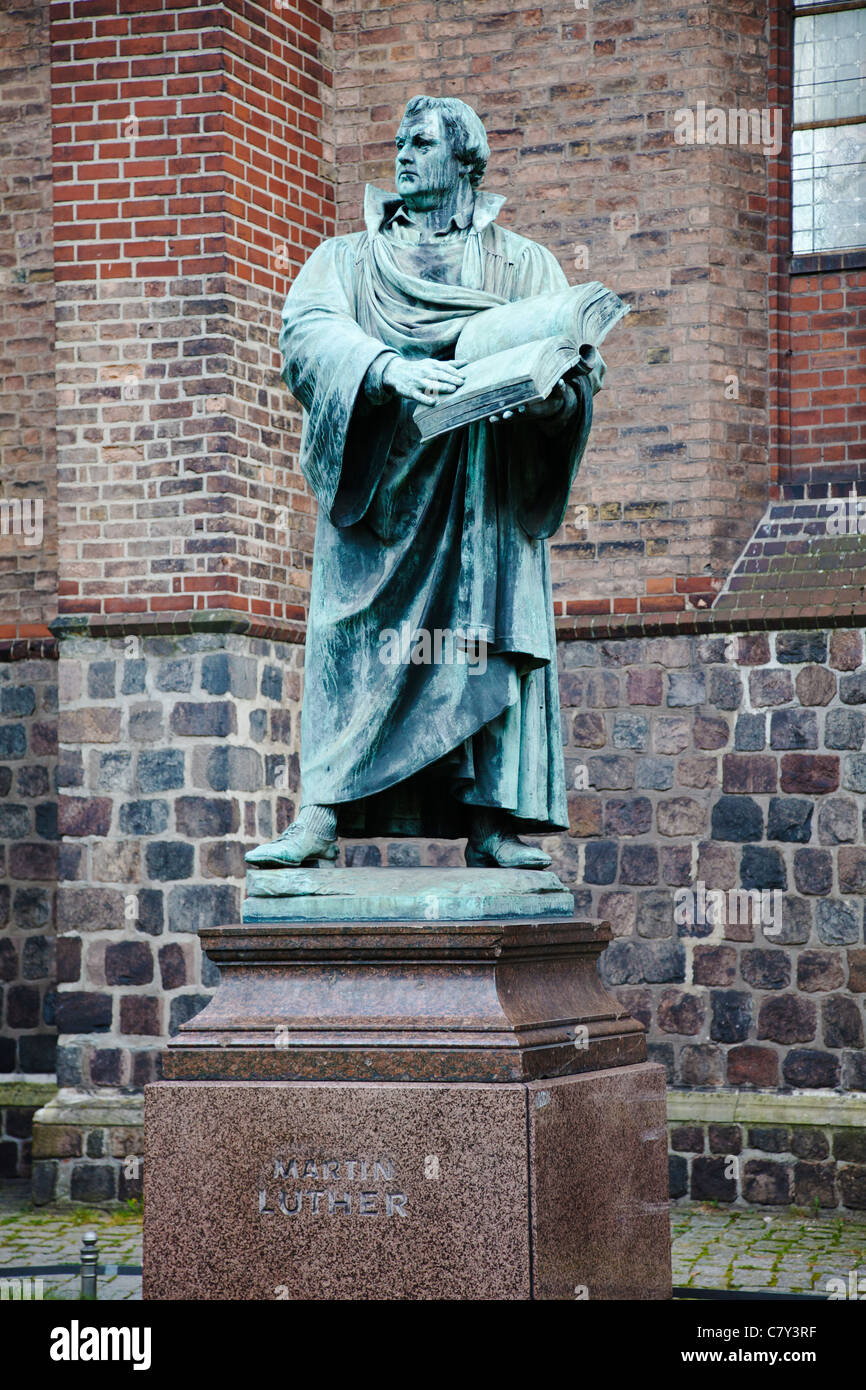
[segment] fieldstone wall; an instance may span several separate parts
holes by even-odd
[[[632,1013],[648,1026],[653,1056],[665,1065],[672,1086],[866,1090],[864,1041],[866,848],[862,843],[866,789],[866,669],[860,629],[568,643],[561,645],[563,720],[570,785],[571,837],[557,855],[563,874],[591,897],[593,915],[610,921],[616,938],[602,958],[602,975]],[[755,900],[731,896],[730,889],[764,893],[762,921]]]
[[[75,1095],[103,1096],[105,1104],[137,1092],[158,1074],[163,1041],[206,1004],[219,973],[199,952],[198,928],[240,919],[245,850],[279,832],[294,816],[298,782],[298,760],[293,752],[300,695],[300,647],[231,633],[204,631],[175,636],[67,637],[62,644],[60,671],[59,833],[56,1020],[59,1036],[56,1077],[62,1093],[51,1115],[37,1119],[35,1182],[41,1201],[70,1192],[75,1200],[106,1200],[131,1193],[121,1160],[131,1156],[127,1116],[120,1139],[90,1138],[112,1124],[102,1116],[76,1119]]]
[[[670,1193],[673,1200],[710,1201],[728,1204],[780,1207],[792,1204],[806,1209],[831,1209],[866,1210],[866,1127],[858,1126],[710,1123],[670,1123]]]
[[[26,1179],[30,1176],[32,1167],[32,1140],[33,1118],[36,1111],[53,1097],[57,1089],[52,1077],[37,1080],[0,1074],[0,1180]]]
[[[651,1055],[664,1064],[672,1087],[703,1092],[810,1092],[856,1095],[866,1089],[864,1041],[866,853],[862,832],[866,793],[866,664],[861,630],[841,629],[561,643],[559,648],[571,833],[541,839],[575,894],[577,914],[610,921],[615,938],[602,959],[603,978],[648,1030]],[[217,976],[198,950],[197,927],[239,916],[245,848],[281,829],[293,814],[299,792],[297,750],[302,648],[237,634],[200,632],[179,636],[65,639],[60,664],[60,857],[57,1020],[60,1033],[57,1082],[70,1093],[119,1104],[157,1074],[164,1039],[205,1004]],[[795,1126],[673,1124],[673,1192],[723,1200],[861,1206],[864,1175],[843,1118],[804,1140]],[[136,1192],[127,1174],[134,1148],[128,1119],[115,1136],[101,1110],[85,1122],[61,1095],[37,1133],[36,1191],[94,1201]],[[462,842],[402,841],[345,842],[343,863],[461,863]]]
[[[213,971],[199,962],[197,931],[201,925],[239,920],[244,850],[280,831],[293,816],[298,762],[289,752],[300,693],[297,647],[229,634],[198,634],[103,641],[81,638],[65,641],[60,662],[61,685],[59,822],[63,840],[58,901],[60,1085],[140,1085],[153,1077],[157,1042],[204,1006]]]
[[[55,1061],[54,918],[58,841],[55,779],[57,736],[57,661],[47,658],[0,662],[0,1075],[53,1073]]]

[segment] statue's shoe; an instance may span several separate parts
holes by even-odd
[[[295,822],[273,841],[246,852],[245,863],[257,868],[277,868],[298,866],[311,860],[325,859],[333,860],[337,857],[338,847],[336,839],[326,839],[302,824]]]
[[[465,851],[466,866],[475,867],[496,866],[508,868],[534,868],[541,869],[550,865],[551,857],[542,850],[525,844],[515,835],[510,835],[494,832],[477,841],[470,838]]]

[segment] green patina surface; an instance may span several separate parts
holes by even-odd
[[[564,916],[574,912],[574,898],[553,872],[514,869],[372,868],[300,868],[296,869],[248,870],[243,922],[332,921],[368,921],[495,920],[508,917]]]

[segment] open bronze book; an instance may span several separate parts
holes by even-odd
[[[478,313],[470,318],[457,339],[454,358],[464,375],[464,384],[434,406],[418,405],[414,412],[415,423],[425,439],[518,406],[545,399],[561,377],[575,371],[593,374],[599,386],[606,368],[596,349],[613,326],[628,312],[630,306],[598,281],[563,291],[533,297]]]

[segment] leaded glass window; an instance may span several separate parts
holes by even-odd
[[[800,4],[795,1],[792,156],[792,203],[793,253],[801,255],[866,246],[866,6],[849,4]]]

